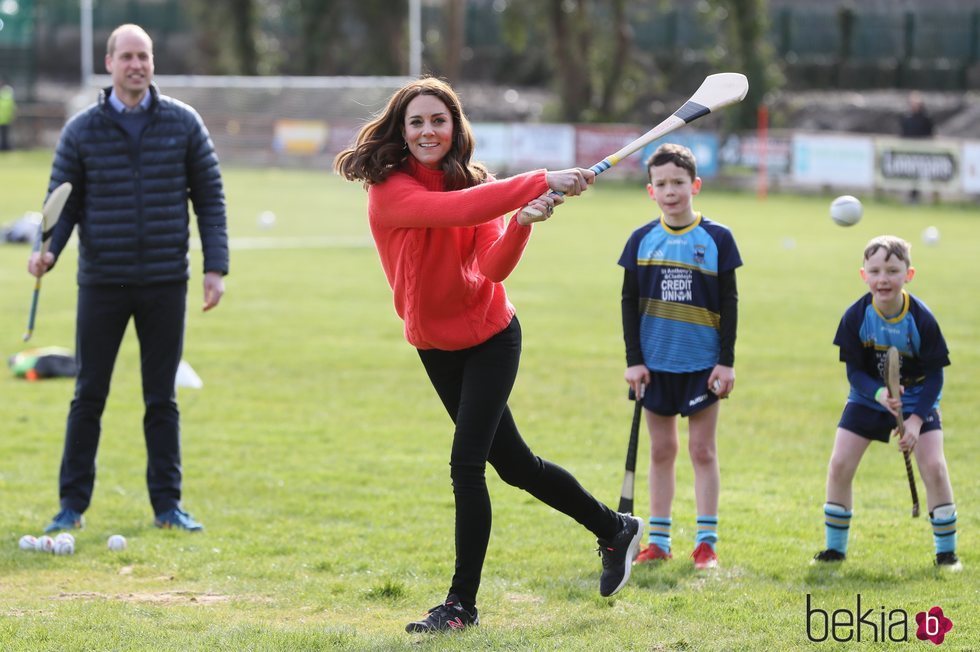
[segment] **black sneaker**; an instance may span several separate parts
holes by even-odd
[[[600,596],[607,597],[614,595],[625,585],[630,576],[633,560],[637,557],[644,524],[642,519],[628,514],[619,514],[623,522],[623,526],[619,533],[611,540],[597,539],[599,556],[601,557],[603,569],[600,580]]]
[[[962,571],[962,565],[955,552],[940,552],[942,553],[937,553],[935,562],[936,566],[942,569],[954,572]]]
[[[475,605],[471,611],[462,606],[454,597],[450,596],[445,602],[430,609],[422,620],[409,623],[406,627],[406,631],[410,633],[423,633],[465,629],[467,627],[479,625],[479,618]]]
[[[846,558],[846,554],[834,549],[826,549],[816,554],[813,558],[813,562],[824,562],[828,563],[837,562],[843,562]]]

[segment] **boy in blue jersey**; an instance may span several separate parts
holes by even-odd
[[[943,448],[943,434],[939,410],[944,367],[950,364],[947,346],[935,317],[921,301],[907,292],[903,286],[916,275],[910,259],[910,245],[899,237],[885,235],[873,238],[865,248],[861,277],[871,290],[849,307],[840,322],[834,342],[840,348],[840,361],[845,362],[850,391],[837,430],[827,478],[825,513],[826,549],[814,556],[817,562],[837,562],[845,560],[852,512],[852,481],[861,458],[872,441],[887,442],[899,415],[903,417],[905,434],[899,441],[900,450],[913,452],[926,490],[938,567],[954,570],[962,568],[956,554],[956,511]],[[891,397],[884,382],[884,360],[891,345],[900,350],[902,395]]]
[[[641,398],[651,440],[649,545],[637,556],[636,564],[671,559],[671,508],[675,487],[675,462],[678,450],[677,416],[688,417],[690,457],[694,468],[697,528],[693,558],[696,569],[714,568],[719,563],[716,551],[720,479],[716,450],[716,429],[719,412],[718,399],[727,397],[735,387],[734,352],[737,322],[737,296],[735,269],[743,264],[730,229],[693,211],[692,199],[702,188],[693,153],[686,147],[667,143],[657,149],[647,163],[650,180],[646,190],[662,211],[660,217],[633,232],[618,263],[623,266],[622,313],[627,366],[624,376],[634,395]]]

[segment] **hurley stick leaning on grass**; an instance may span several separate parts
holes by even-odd
[[[913,452],[925,487],[934,540],[935,564],[943,569],[958,570],[962,567],[956,553],[956,533],[957,513],[943,449],[943,433],[939,409],[945,367],[950,364],[946,342],[934,315],[921,300],[907,292],[904,286],[914,278],[916,270],[911,266],[910,245],[901,238],[886,235],[873,238],[865,247],[860,275],[870,291],[845,310],[833,342],[840,348],[840,360],[845,363],[850,391],[838,425],[826,483],[825,524],[826,548],[815,556],[815,562],[840,562],[846,558],[853,503],[852,484],[860,460],[873,440],[887,443],[899,417],[904,426],[898,445],[903,452]],[[895,346],[900,355],[900,396],[888,391],[886,374],[888,349]]]
[[[446,82],[424,77],[397,90],[381,113],[361,129],[353,146],[338,155],[334,167],[345,179],[362,181],[367,186],[369,223],[408,343],[415,346],[430,380],[455,425],[449,464],[455,499],[455,572],[445,599],[406,628],[410,633],[457,629],[479,624],[476,603],[491,527],[491,509],[485,474],[488,462],[504,480],[579,522],[598,538],[603,567],[600,594],[609,597],[625,586],[642,531],[642,521],[613,511],[593,497],[564,469],[535,455],[521,437],[507,404],[519,367],[522,330],[502,283],[514,270],[531,235],[531,222],[547,220],[563,198],[550,193],[555,190],[571,197],[583,193],[595,177],[590,170],[533,171],[503,180],[494,179],[482,164],[471,161],[475,140],[456,93]],[[514,212],[529,204],[534,212]]]

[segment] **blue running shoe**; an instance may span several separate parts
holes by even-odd
[[[174,508],[156,516],[154,521],[155,527],[166,529],[181,529],[192,532],[202,531],[204,529],[203,525],[194,520],[188,513],[178,508]]]
[[[61,530],[81,529],[83,526],[83,518],[81,513],[69,508],[64,508],[53,517],[50,524],[45,527],[44,532],[49,533]]]

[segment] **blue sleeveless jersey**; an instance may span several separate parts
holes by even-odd
[[[619,260],[621,266],[637,274],[640,300],[640,342],[645,364],[651,370],[675,373],[699,371],[717,365],[719,354],[720,297],[718,278],[719,273],[732,271],[743,264],[730,229],[698,214],[694,222],[684,229],[672,229],[659,218],[634,231],[629,239]]]
[[[904,307],[899,314],[888,319],[874,306],[871,293],[866,294],[847,309],[841,321],[833,343],[840,348],[840,360],[857,368],[885,384],[885,362],[888,348],[893,345],[899,350],[901,362],[900,381],[905,389],[902,399],[904,413],[916,411],[926,373],[942,369],[950,364],[947,346],[936,319],[926,305],[903,290]],[[847,400],[884,412],[885,408],[875,401],[873,396],[864,395],[852,385]],[[932,408],[938,408],[938,398]]]

